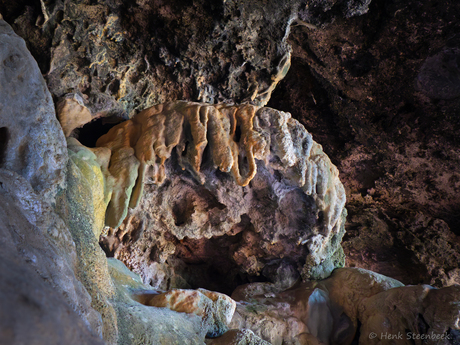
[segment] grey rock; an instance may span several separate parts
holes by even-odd
[[[65,176],[65,166],[67,158],[66,144],[62,130],[56,118],[52,99],[36,62],[26,47],[24,40],[15,34],[9,25],[4,21],[0,19],[0,163],[0,167],[16,172],[27,179],[36,191],[44,197],[52,202],[58,187],[63,187]]]
[[[109,271],[115,287],[116,295],[114,304],[117,316],[119,335],[118,344],[126,345],[131,344],[173,344],[196,345],[204,345],[204,339],[208,330],[210,325],[203,320],[203,317],[193,313],[177,312],[166,308],[161,308],[142,304],[137,301],[139,296],[154,296],[159,294],[164,291],[156,291],[150,286],[144,285],[140,277],[128,269],[121,261],[109,257],[108,262]]]
[[[271,345],[270,343],[262,339],[256,335],[249,329],[232,329],[227,332],[222,336],[218,338],[212,339],[207,339],[206,342],[207,345]]]
[[[33,191],[28,182],[16,173],[0,169],[0,244],[2,248],[0,255],[0,329],[0,343],[5,344],[103,344],[96,326],[101,323],[101,316],[92,309],[90,296],[76,277],[74,272],[76,261],[75,245],[69,232],[62,221],[47,203]]]

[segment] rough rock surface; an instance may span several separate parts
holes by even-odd
[[[109,257],[108,262],[109,271],[115,287],[116,295],[113,302],[117,313],[119,337],[118,344],[171,344],[204,345],[204,337],[214,329],[216,325],[207,314],[198,315],[192,312],[176,312],[166,307],[162,308],[141,304],[137,301],[140,296],[157,296],[164,291],[155,291],[149,286],[143,284],[140,277],[131,272],[122,262]],[[212,314],[214,307],[207,311]]]
[[[436,344],[445,345],[458,343],[460,339],[459,325],[460,321],[460,309],[458,303],[460,296],[460,286],[452,286],[439,289],[435,289],[427,285],[419,285],[415,286],[408,286],[392,289],[373,296],[364,301],[359,307],[360,317],[362,321],[360,343],[375,344],[391,341],[391,337],[398,340],[398,344]],[[371,333],[377,334],[376,338],[370,337]]]
[[[458,92],[459,6],[455,1],[441,2],[434,0],[387,1],[383,0],[363,1],[308,0],[282,5],[277,1],[225,1],[209,4],[205,1],[136,1],[68,1],[38,2],[2,0],[0,11],[27,42],[50,84],[53,96],[57,98],[69,93],[80,93],[94,115],[109,112],[131,114],[152,104],[177,99],[212,102],[249,99],[271,88],[273,77],[282,76],[289,48],[291,44],[291,68],[275,89],[269,105],[274,108],[292,112],[324,147],[326,152],[341,173],[341,179],[347,186],[349,225],[344,245],[349,265],[373,269],[408,283],[427,283],[443,287],[460,279],[457,268],[459,224],[458,182],[460,111]],[[440,230],[454,234],[437,244],[430,239]],[[373,224],[378,225],[378,235],[372,234]]]
[[[344,189],[338,178],[338,172],[308,132],[287,113],[247,105],[235,106],[212,106],[204,104],[178,101],[147,109],[133,118],[114,127],[97,141],[97,146],[110,149],[112,154],[108,171],[115,181],[114,190],[121,189],[113,195],[107,211],[106,224],[117,226],[125,216],[128,206],[133,207],[141,200],[139,206],[131,211],[121,227],[102,237],[102,241],[108,253],[122,260],[132,269],[142,275],[145,282],[164,289],[172,287],[188,287],[170,279],[177,275],[194,287],[216,281],[224,286],[239,273],[252,276],[263,274],[280,284],[292,283],[294,279],[272,268],[284,260],[286,270],[306,279],[326,278],[334,268],[343,265],[343,253],[339,243],[344,233],[343,223],[346,215]],[[207,261],[206,257],[214,257],[216,249],[209,243],[211,239],[218,242],[221,238],[220,248],[226,248],[219,259]],[[224,280],[220,282],[205,271],[215,269]],[[190,272],[181,272],[183,265],[190,265]],[[176,262],[167,259],[170,255],[176,258]],[[227,292],[231,292],[232,285],[225,287]],[[195,273],[196,264],[203,264]]]
[[[271,345],[269,342],[265,341],[259,337],[254,334],[251,330],[247,329],[233,329],[228,331],[222,336],[218,338],[210,339],[206,339],[206,345]]]
[[[29,6],[27,11],[18,17],[14,17],[18,10],[13,4],[4,4],[4,15],[16,23],[15,28],[24,37],[40,36],[30,41],[32,51],[36,54],[53,96],[61,97],[68,93],[80,93],[94,115],[107,113],[133,115],[135,110],[144,109],[154,104],[176,99],[190,99],[213,103],[220,101],[237,101],[250,100],[265,104],[275,86],[288,70],[290,61],[290,49],[286,42],[291,22],[296,16],[297,0],[283,1],[219,1],[211,3],[204,0],[189,2],[177,0],[167,2],[159,1],[139,1],[135,2],[118,0],[87,2],[89,1],[59,0],[52,3],[42,2],[42,8]]]
[[[115,294],[114,287],[109,275],[106,257],[99,245],[97,240],[104,224],[103,220],[107,204],[105,196],[105,183],[97,157],[91,150],[84,147],[69,139],[69,158],[67,166],[67,188],[58,195],[56,202],[57,213],[62,217],[72,236],[75,243],[77,256],[76,274],[91,296],[91,306],[100,313],[102,325],[92,325],[93,329],[97,327],[107,344],[116,344],[118,340],[117,319],[114,307],[109,299],[113,298]],[[97,152],[102,150],[93,150]]]
[[[27,179],[38,193],[52,201],[58,187],[63,185],[65,177],[65,167],[67,156],[65,140],[56,117],[52,99],[36,62],[26,47],[24,40],[15,34],[10,26],[0,17],[0,144],[0,167],[16,172]]]
[[[228,330],[228,326],[233,316],[236,306],[235,302],[229,297],[223,294],[202,289],[194,290],[173,289],[167,292],[159,294],[138,294],[134,295],[135,300],[145,305],[162,308],[167,308],[176,312],[194,314],[198,315],[202,320],[204,324],[203,328],[208,328],[207,337],[217,337],[223,334]]]
[[[100,329],[100,315],[91,308],[91,298],[75,275],[76,253],[75,246],[70,233],[63,222],[46,202],[36,194],[26,180],[15,172],[0,169],[0,241],[2,249],[0,255],[0,328],[0,344],[22,344],[26,343],[45,344],[57,343],[74,344],[103,344],[98,333]]]
[[[251,329],[256,335],[273,344],[350,344],[359,342],[359,344],[420,344],[424,343],[435,344],[454,344],[460,340],[459,323],[460,319],[459,294],[459,285],[438,289],[425,285],[405,286],[398,281],[363,269],[349,268],[335,270],[331,277],[321,281],[301,283],[290,289],[282,291],[271,283],[254,283],[239,287],[232,296],[237,302],[237,309],[230,327]]]
[[[292,45],[291,69],[273,94],[269,106],[291,112],[323,146],[325,151],[340,171],[340,177],[347,190],[347,209],[349,213],[343,245],[347,258],[347,265],[366,268],[395,278],[407,284],[423,283],[441,287],[460,282],[458,269],[460,224],[459,180],[460,146],[458,133],[460,129],[460,99],[457,95],[459,69],[458,60],[460,21],[460,7],[458,2],[439,2],[435,0],[384,1],[374,0],[369,5],[369,11],[361,16],[345,19],[332,10],[326,13],[337,15],[331,20],[311,21],[321,29],[311,30],[303,26],[292,27],[288,42]],[[333,1],[313,1],[324,5]]]

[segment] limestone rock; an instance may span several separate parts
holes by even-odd
[[[351,1],[356,7],[368,4],[369,11],[364,15],[347,19],[341,18],[343,8],[349,6],[345,2],[332,0],[324,1],[303,1],[298,19],[317,25],[321,29],[311,30],[300,22],[292,24],[289,42],[293,47],[290,71],[277,87],[268,106],[290,112],[312,133],[339,170],[341,179],[347,190],[347,235],[342,243],[349,266],[365,268],[397,279],[406,284],[427,284],[439,287],[460,283],[458,273],[460,224],[459,211],[460,174],[458,168],[460,164],[458,134],[460,130],[460,98],[458,94],[458,54],[460,47],[457,3],[444,2],[438,7],[436,1],[411,0],[383,4],[377,1]]]
[[[361,269],[343,268],[334,271],[330,278],[319,281],[304,282],[284,291],[273,284],[265,283],[254,283],[238,287],[231,296],[237,301],[237,310],[230,326],[236,328],[246,328],[252,330],[256,335],[273,344],[351,344],[363,316],[360,312],[360,307],[371,297],[383,292],[404,285],[394,279]]]
[[[82,98],[77,94],[70,94],[58,101],[56,108],[56,113],[65,135],[65,137],[69,137],[74,129],[79,128],[88,123],[92,120],[92,116],[89,110],[84,104]]]
[[[236,306],[235,302],[226,295],[202,289],[194,290],[188,290],[174,289],[165,293],[154,295],[139,294],[135,296],[135,299],[144,305],[156,307],[167,308],[182,313],[190,313],[195,314],[201,317],[203,321],[202,329],[207,329],[207,337],[217,337],[228,331],[228,326],[233,316]]]
[[[186,4],[178,0],[162,3],[149,1],[127,2],[113,1],[99,1],[89,4],[85,1],[59,0],[53,3],[30,4],[31,14],[15,10],[15,6],[6,4],[6,12],[20,34],[27,37],[46,78],[53,97],[60,98],[69,92],[82,94],[92,114],[132,114],[158,103],[179,99],[198,100],[210,103],[234,101],[241,102],[246,100],[261,104],[267,103],[274,88],[287,72],[290,64],[290,49],[287,40],[291,23],[296,14],[298,0],[280,1],[223,1],[212,3],[202,0]]]
[[[228,331],[222,336],[217,338],[211,339],[207,339],[206,342],[207,345],[271,345],[270,343],[260,338],[254,334],[251,330],[247,329],[233,329]]]
[[[394,288],[405,286],[401,282],[374,272],[357,268],[342,268],[334,271],[332,275],[321,283],[328,292],[331,299],[343,308],[345,314],[350,318],[356,330],[358,326],[358,316],[359,314],[358,307],[364,300],[381,292]]]
[[[113,281],[116,291],[116,296],[114,300],[114,304],[117,314],[119,337],[119,344],[171,344],[204,345],[204,339],[211,325],[203,319],[208,315],[198,315],[194,313],[177,312],[167,308],[160,308],[139,303],[137,300],[141,297],[146,300],[150,297],[158,296],[163,292],[154,290],[149,286],[143,284],[140,277],[132,272],[121,262],[109,257],[108,262],[111,277]]]
[[[98,140],[97,146],[109,148],[112,153],[109,171],[113,177],[122,197],[113,195],[107,211],[106,224],[116,227],[123,220],[128,205],[133,208],[142,200],[139,207],[129,212],[124,224],[102,239],[107,251],[127,263],[147,281],[156,273],[150,271],[156,264],[163,265],[170,254],[188,255],[186,247],[193,244],[196,256],[207,255],[206,241],[221,237],[234,243],[226,248],[223,260],[226,266],[248,275],[260,275],[267,264],[276,266],[285,256],[284,267],[294,275],[301,273],[304,279],[315,279],[327,277],[333,269],[344,264],[344,258],[340,243],[344,230],[345,208],[345,191],[338,177],[338,171],[307,131],[287,113],[268,108],[260,108],[248,105],[233,106],[223,105],[212,106],[200,103],[178,101],[155,106],[116,126]],[[283,285],[281,272],[274,275],[267,268],[266,273]],[[152,285],[170,289],[159,282],[151,281]],[[164,277],[175,275],[170,268]],[[122,152],[127,153],[124,159],[118,159]],[[120,240],[125,236],[133,240]],[[184,262],[190,259],[179,257]],[[139,173],[134,172],[139,165]]]
[[[91,308],[91,298],[74,273],[77,260],[75,246],[70,233],[63,222],[41,196],[36,194],[26,179],[14,172],[0,169],[0,241],[2,249],[0,256],[0,333],[1,343],[10,344],[34,343],[39,344],[63,343],[68,344],[104,344],[100,337],[101,315]]]
[[[460,47],[445,47],[440,52],[433,56],[427,58],[420,70],[420,71],[417,77],[417,83],[420,90],[431,98],[438,99],[452,99],[460,96],[460,67],[458,61],[460,58]]]
[[[17,36],[6,22],[0,19],[0,74],[0,167],[18,173],[29,181],[33,188],[45,198],[52,202],[58,186],[63,187],[65,176],[65,168],[67,157],[66,145],[62,131],[56,118],[53,102],[36,62],[26,47],[24,40]]]
[[[460,286],[453,286],[437,289],[425,285],[407,286],[388,290],[371,297],[361,303],[359,310],[362,323],[360,341],[367,344],[389,343],[396,340],[398,344],[454,344],[460,342],[460,310],[458,303],[460,296]]]
[[[108,270],[107,261],[104,253],[100,247],[97,239],[103,228],[106,208],[110,195],[106,193],[106,180],[103,176],[102,169],[108,162],[109,153],[107,149],[91,150],[81,145],[75,139],[69,138],[69,159],[67,169],[67,189],[58,195],[57,210],[65,222],[75,242],[78,262],[76,269],[76,274],[90,294],[92,307],[101,314],[102,324],[97,326],[107,344],[116,344],[118,338],[117,319],[115,309],[109,299],[114,297],[115,291]],[[94,152],[99,153],[100,160]]]

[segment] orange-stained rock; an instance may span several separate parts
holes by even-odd
[[[75,94],[64,98],[59,101],[56,106],[56,112],[57,116],[65,135],[65,137],[69,137],[74,129],[79,128],[88,123],[92,120],[92,115],[88,108],[83,104],[83,100],[79,96]]]
[[[137,294],[132,297],[142,304],[155,307],[166,308],[183,313],[190,313],[202,317],[203,327],[207,328],[207,336],[212,337],[216,337],[221,335],[227,331],[236,307],[236,303],[229,297],[223,294],[203,289],[194,290],[174,289],[161,294]]]
[[[131,119],[114,127],[97,141],[97,146],[111,149],[112,158],[108,169],[115,182],[112,201],[107,210],[106,224],[113,229],[102,236],[105,249],[128,264],[148,282],[165,290],[205,285],[188,281],[201,278],[200,273],[188,278],[186,272],[175,271],[174,261],[165,259],[175,255],[188,262],[210,256],[202,246],[207,244],[200,239],[209,239],[241,232],[239,243],[224,247],[220,257],[228,263],[216,263],[217,271],[223,270],[222,276],[235,271],[232,266],[251,276],[263,275],[288,287],[301,275],[305,279],[319,279],[327,277],[334,268],[344,266],[344,256],[340,243],[344,233],[345,209],[345,191],[336,168],[305,128],[288,113],[269,108],[250,105],[213,105],[183,101],[177,101],[157,105],[140,112]],[[181,278],[185,284],[171,285],[175,276]],[[120,152],[125,152],[124,159],[117,160]],[[123,223],[128,207],[130,216]],[[194,251],[187,250],[186,246],[194,246]],[[230,293],[234,286],[222,291]],[[203,276],[209,270],[203,268]],[[283,269],[277,270],[280,263]]]
[[[118,183],[119,192],[115,193],[109,206],[106,224],[112,227],[118,227],[125,217],[128,203],[132,209],[137,206],[143,193],[145,172],[149,165],[154,167],[154,183],[163,183],[165,176],[165,162],[171,155],[173,148],[177,149],[183,169],[190,168],[200,182],[204,183],[204,178],[200,173],[205,148],[209,145],[213,163],[223,172],[231,172],[239,185],[246,186],[255,175],[257,170],[255,158],[262,158],[262,152],[267,144],[254,129],[253,120],[257,107],[250,105],[231,106],[223,105],[218,106],[182,101],[177,101],[158,105],[144,110],[132,118],[114,127],[106,134],[99,138],[96,145],[100,147],[106,147],[112,150],[112,158],[109,170]],[[249,171],[243,175],[239,166],[240,146],[244,151],[244,155],[248,161]],[[63,122],[66,126],[67,118],[63,118]],[[113,200],[119,197],[123,200]],[[243,145],[237,145],[241,141]]]

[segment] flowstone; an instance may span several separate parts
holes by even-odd
[[[159,104],[143,111],[131,119],[114,127],[97,141],[97,147],[111,149],[111,158],[105,177],[114,181],[113,193],[106,214],[106,225],[113,227],[100,239],[107,253],[118,258],[143,277],[145,282],[161,288],[200,286],[220,291],[225,281],[262,275],[280,285],[289,285],[301,275],[305,279],[319,279],[327,277],[333,269],[344,265],[344,257],[340,242],[344,232],[345,206],[345,191],[338,177],[338,171],[304,127],[287,113],[268,108],[249,105],[212,105],[182,101]],[[281,272],[275,267],[285,267]]]

